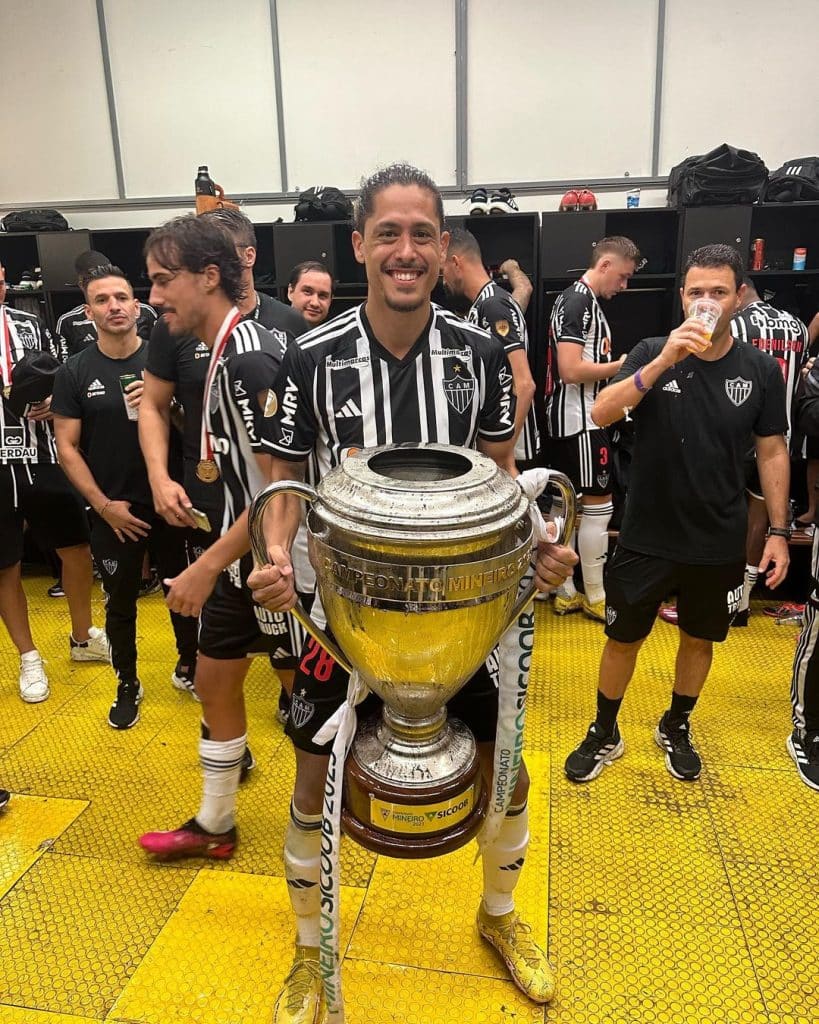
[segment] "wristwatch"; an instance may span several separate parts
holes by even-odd
[[[774,527],[772,526],[768,528],[767,535],[769,537],[775,536],[790,540],[792,535],[792,529],[789,527]]]

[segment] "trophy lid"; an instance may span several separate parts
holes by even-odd
[[[406,535],[418,539],[420,533],[441,535],[456,531],[461,538],[493,535],[508,528],[527,513],[528,501],[510,475],[499,468],[492,459],[473,449],[430,443],[407,443],[360,450],[347,456],[341,464],[325,476],[317,488],[317,501],[312,507],[326,523],[355,532],[380,533],[396,538]]]

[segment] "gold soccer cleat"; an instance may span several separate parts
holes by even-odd
[[[504,962],[516,986],[534,1002],[540,1004],[549,1002],[555,994],[555,970],[549,962],[545,953],[533,939],[531,927],[520,920],[515,911],[496,917],[489,915],[481,904],[477,918],[478,930],[483,939],[495,948]]]
[[[323,989],[319,965],[319,954],[318,947],[297,945],[294,961],[276,1002],[274,1013],[274,1024],[322,1024],[325,1020]]]
[[[571,614],[582,610],[583,606],[583,597],[580,593],[576,593],[570,597],[565,597],[556,592],[554,602],[554,610],[556,614],[561,615]]]
[[[605,599],[595,602],[589,602],[584,595],[582,599],[582,608],[583,612],[588,618],[605,623],[606,621],[606,604]]]

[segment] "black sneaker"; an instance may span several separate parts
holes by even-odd
[[[10,792],[4,789],[0,789],[0,811],[2,811],[8,804],[10,800]]]
[[[240,778],[240,784],[246,781],[251,771],[255,769],[256,765],[256,761],[249,746],[246,746],[244,752],[241,765]]]
[[[691,741],[689,722],[683,722],[677,725],[667,726],[667,713],[665,713],[656,727],[654,737],[656,742],[666,753],[665,761],[670,774],[676,778],[685,781],[695,781],[699,777],[702,766],[701,760]]]
[[[794,729],[786,744],[789,753],[795,763],[800,777],[805,784],[815,790],[819,791],[819,732],[809,732],[801,735],[799,730]]]
[[[127,681],[121,681],[118,685],[116,698],[110,709],[108,717],[108,724],[115,729],[123,730],[131,727],[139,721],[139,704],[143,697],[143,691],[139,679]]]
[[[466,200],[470,205],[470,215],[481,215],[489,212],[488,192],[482,188],[474,190],[470,197]]]
[[[748,627],[749,621],[749,609],[743,609],[736,613],[731,623],[731,627]]]
[[[290,712],[291,700],[283,686],[279,695],[276,716],[277,721],[284,727],[287,723]]]
[[[512,212],[519,212],[514,196],[508,188],[502,188],[492,192],[487,211],[491,214],[500,214]]]
[[[195,660],[189,665],[184,665],[180,658],[171,677],[172,686],[182,692],[188,693],[194,700],[199,701],[198,695],[196,694],[194,682],[196,666]]]
[[[161,590],[161,584],[157,572],[152,572],[150,577],[141,579],[138,591],[138,598],[142,598],[154,594]]]
[[[47,593],[50,598],[62,598],[66,596],[60,578],[53,585],[48,588]]]
[[[624,753],[624,744],[616,723],[612,734],[604,734],[594,721],[590,726],[585,739],[567,758],[564,768],[567,778],[575,783],[589,781],[597,777],[606,765],[610,764]]]

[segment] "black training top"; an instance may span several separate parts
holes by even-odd
[[[146,363],[147,343],[141,340],[140,347],[126,359],[114,359],[102,353],[96,343],[69,358],[56,375],[51,409],[55,414],[81,420],[80,450],[98,485],[111,500],[124,500],[151,509],[153,504],[147,473],[138,441],[137,421],[128,419],[119,377],[128,374],[141,377]]]
[[[734,343],[726,355],[713,362],[691,355],[662,374],[632,413],[636,427],[629,489],[619,542],[634,551],[691,564],[723,564],[744,558],[747,519],[744,458],[755,436],[785,435],[788,425],[783,377],[775,360],[753,346]],[[632,349],[612,384],[629,377],[659,354],[667,339],[657,338],[642,340]]]

